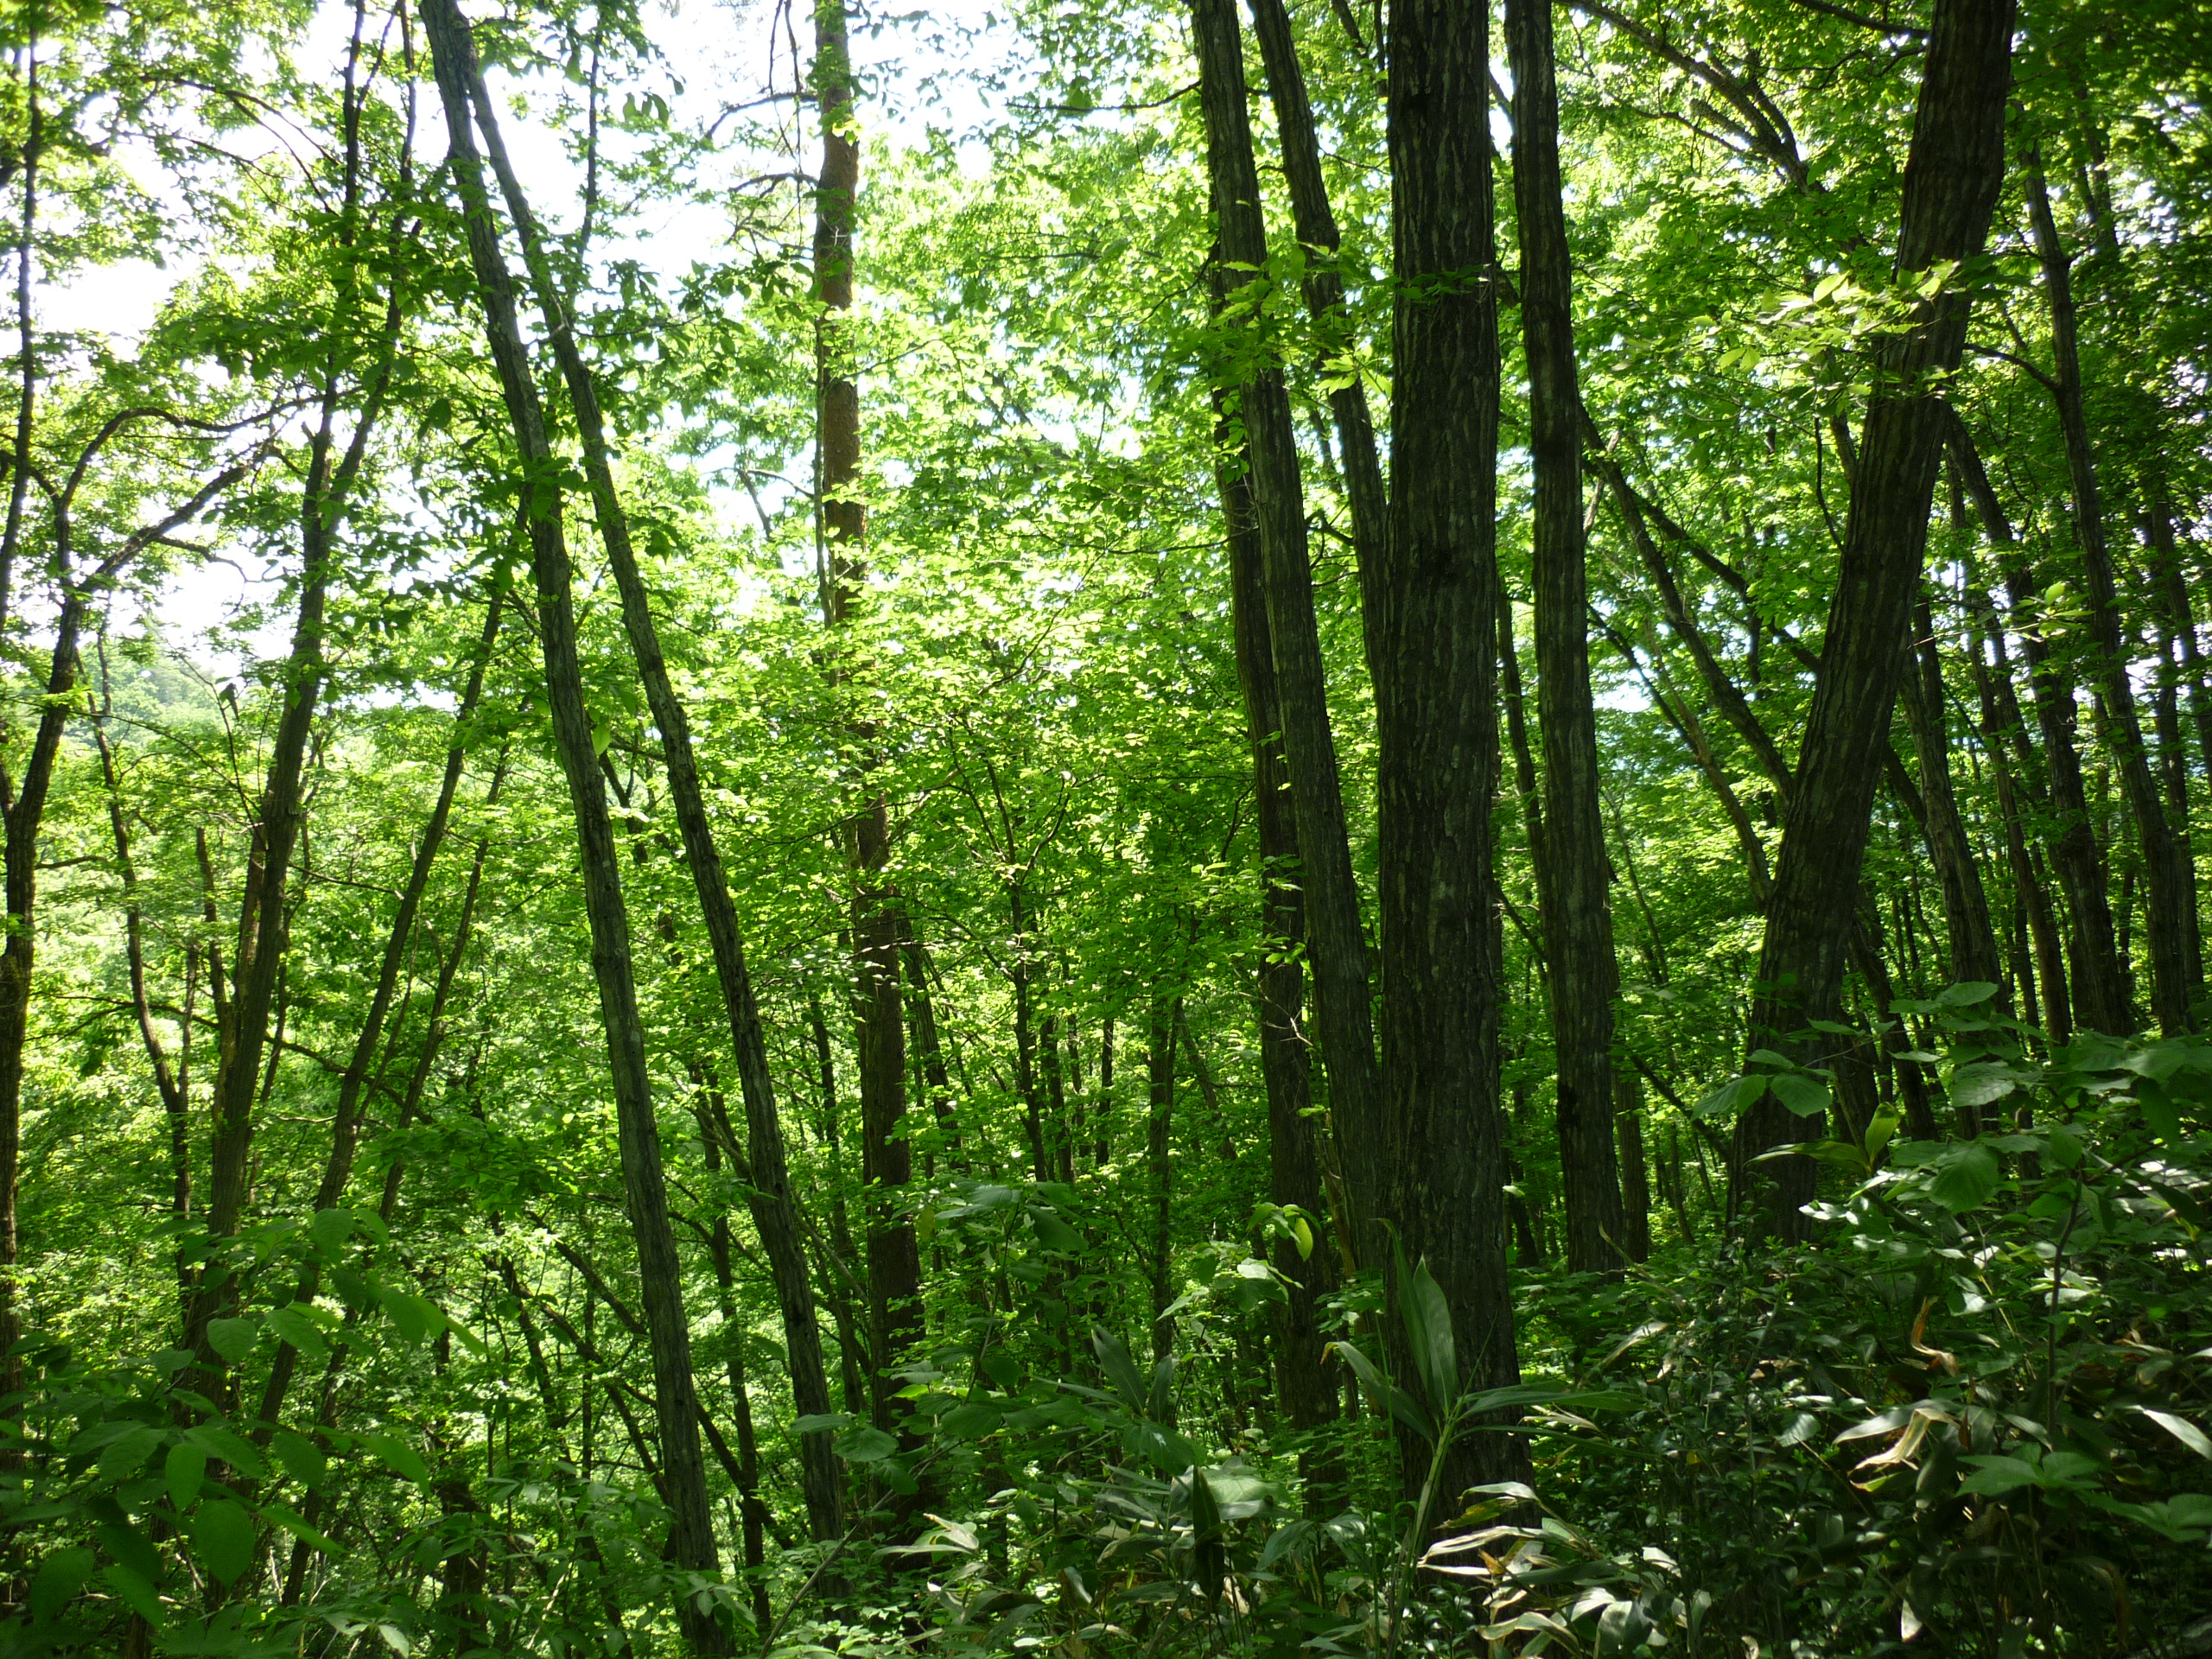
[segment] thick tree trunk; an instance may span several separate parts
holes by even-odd
[[[1629,1259],[1639,1262],[1648,1260],[1650,1251],[1650,1182],[1643,1122],[1643,1093],[1640,1076],[1624,1064],[1613,1069],[1614,1129],[1618,1142],[1624,1229],[1621,1239]]]
[[[1285,750],[1293,778],[1293,801],[1321,1053],[1329,1084],[1332,1114],[1363,1253],[1376,1249],[1382,1200],[1381,1084],[1376,1059],[1367,952],[1327,705],[1326,680],[1315,613],[1299,455],[1288,397],[1280,369],[1252,367],[1266,348],[1249,340],[1238,351],[1239,404],[1244,427]],[[1233,292],[1268,264],[1265,227],[1245,99],[1241,34],[1233,0],[1192,0],[1192,13],[1224,286]]]
[[[1836,1020],[1875,786],[1907,649],[1912,595],[1918,588],[1946,418],[1935,379],[1955,370],[1962,352],[1971,299],[1952,290],[1929,301],[1915,325],[1880,346],[1815,690],[1801,749],[1767,915],[1752,1018],[1754,1046],[1790,1045],[1809,1021]],[[2001,185],[2014,0],[1936,0],[1906,172],[1896,268],[1902,276],[1980,252]],[[1773,1220],[1785,1236],[1804,1236],[1815,1166],[1802,1157],[1758,1166],[1751,1160],[1795,1134],[1791,1115],[1769,1093],[1738,1120],[1734,1176],[1738,1187],[1771,1170]]]
[[[2104,528],[2100,486],[2086,419],[2069,257],[2060,243],[2037,149],[2030,147],[2024,168],[2026,196],[2051,327],[2058,412],[2067,454],[2073,501],[2073,531],[2084,567],[2092,649],[2089,654],[2103,737],[2111,751],[2136,830],[2146,893],[2145,929],[2152,969],[2153,1014],[2165,1035],[2179,1035],[2191,1029],[2190,1006],[2202,987],[2202,966],[2190,924],[2196,912],[2195,876],[2188,849],[2175,836],[2160,798],[2131,685],[2112,562]]]
[[[1497,1084],[1501,944],[1495,906],[1491,816],[1497,782],[1495,517],[1500,376],[1488,88],[1488,7],[1473,0],[1395,0],[1391,8],[1388,99],[1395,279],[1391,536],[1368,617],[1376,705],[1382,1039],[1394,1213],[1408,1262],[1426,1259],[1450,1306],[1462,1376],[1476,1387],[1517,1382],[1519,1372],[1505,1269],[1505,1156]],[[1461,1440],[1448,1460],[1440,1492],[1446,1514],[1466,1487],[1524,1469],[1526,1452],[1516,1436],[1476,1433]],[[1392,1320],[1397,1360],[1405,1361],[1402,1321]]]
[[[679,1265],[670,1218],[616,849],[582,685],[573,607],[573,574],[563,535],[553,459],[472,131],[471,101],[491,143],[497,132],[491,101],[483,96],[467,24],[452,0],[424,0],[421,8],[452,144],[451,173],[461,195],[486,333],[527,482],[525,498],[549,704],[577,831],[594,973],[607,1046],[627,1211],[637,1243],[671,1528],[668,1554],[677,1566],[713,1576],[720,1567],[708,1501]],[[588,375],[567,361],[575,350],[524,206],[504,165],[501,180],[562,355],[579,423],[597,436],[598,416]],[[658,705],[668,685],[657,649],[647,652],[632,624],[632,640],[666,744],[671,782],[690,760],[687,728],[671,694],[673,727]],[[628,553],[602,442],[588,458],[603,537]],[[677,1609],[687,1640],[706,1653],[726,1650],[721,1630],[685,1596]],[[728,900],[710,841],[705,849],[715,892]],[[696,847],[687,845],[702,893],[709,883]],[[637,586],[633,559],[624,587]]]
[[[1570,1268],[1582,1272],[1614,1272],[1624,1261],[1624,1214],[1613,1132],[1613,1001],[1618,987],[1587,639],[1589,615],[1580,467],[1581,406],[1573,337],[1571,264],[1560,189],[1551,0],[1506,0],[1505,28],[1514,86],[1512,156],[1521,255],[1521,314],[1529,379],[1530,448],[1534,478],[1532,582],[1536,648],[1538,725],[1543,739],[1544,836],[1536,860],[1557,1067],[1557,1111]]]

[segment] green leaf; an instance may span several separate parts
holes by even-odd
[[[252,1445],[233,1431],[219,1424],[203,1424],[184,1431],[184,1440],[207,1451],[211,1458],[221,1460],[250,1478],[258,1478],[265,1471],[265,1463]]]
[[[260,1327],[259,1319],[217,1319],[210,1321],[207,1329],[207,1342],[213,1351],[228,1364],[236,1364],[253,1351]]]
[[[1955,1103],[1965,1108],[1977,1109],[1992,1103],[2015,1091],[2018,1083],[2009,1068],[2000,1064],[1993,1063],[1961,1067],[1952,1074],[1948,1089]]]
[[[1144,1382],[1127,1349],[1118,1338],[1101,1326],[1093,1326],[1091,1342],[1109,1385],[1129,1412],[1141,1417],[1145,1414],[1146,1392]]]
[[[1030,1213],[1031,1224],[1040,1245],[1047,1250],[1062,1255],[1079,1255],[1084,1248],[1084,1240],[1077,1231],[1058,1216],[1048,1211],[1033,1210]]]
[[[1936,1202],[1955,1214],[1979,1207],[1995,1192],[2000,1176],[2000,1166],[1995,1151],[1976,1142],[1948,1148],[1937,1162],[1929,1191]]]
[[[865,1426],[841,1437],[832,1444],[837,1456],[849,1462],[866,1463],[878,1462],[893,1454],[899,1444],[893,1436],[871,1426]]]
[[[340,1208],[332,1208],[317,1211],[311,1224],[311,1234],[318,1251],[327,1258],[334,1256],[350,1236],[353,1227],[353,1217],[351,1211]]]
[[[955,1439],[967,1440],[978,1439],[996,1430],[1003,1419],[1001,1408],[984,1402],[966,1402],[947,1412],[938,1419],[938,1426],[940,1433]]]
[[[388,1468],[405,1479],[420,1485],[429,1485],[432,1477],[429,1470],[418,1452],[410,1446],[391,1435],[371,1432],[357,1432],[355,1438],[377,1454]]]
[[[138,1529],[124,1521],[102,1522],[94,1526],[94,1542],[114,1560],[150,1583],[158,1583],[163,1573],[161,1559],[156,1546]]]
[[[164,1468],[170,1502],[181,1516],[188,1511],[198,1500],[205,1478],[207,1457],[204,1447],[182,1440],[169,1450]]]
[[[161,1441],[160,1431],[141,1425],[132,1428],[109,1444],[101,1452],[97,1466],[102,1481],[114,1484],[128,1478],[142,1465]]]
[[[158,1630],[163,1623],[162,1607],[155,1584],[130,1567],[117,1563],[103,1568],[101,1576],[113,1594]]]
[[[2164,1429],[2184,1446],[2201,1457],[2212,1459],[2212,1440],[2197,1425],[2175,1414],[2145,1407],[2137,1408],[2140,1414]]]
[[[1431,1414],[1440,1419],[1459,1398],[1459,1388],[1455,1341],[1446,1298],[1423,1261],[1408,1270],[1402,1253],[1395,1259],[1399,1280],[1399,1301],[1414,1366]]]
[[[312,1490],[320,1485],[327,1471],[327,1463],[323,1454],[313,1441],[304,1436],[288,1431],[278,1431],[273,1438],[272,1448],[286,1472],[303,1488]]]
[[[264,1506],[262,1513],[270,1522],[321,1552],[334,1558],[341,1557],[346,1553],[342,1546],[315,1529],[301,1516],[288,1507],[280,1503],[270,1503]]]
[[[1999,987],[1993,983],[1984,982],[1963,982],[1940,991],[1934,1000],[1939,1006],[1948,1007],[1962,1007],[1974,1006],[1988,1001],[1998,994]]]
[[[266,1316],[265,1324],[283,1339],[312,1361],[318,1363],[328,1357],[329,1347],[321,1326],[302,1310],[303,1305],[293,1304],[271,1310]]]
[[[384,1308],[404,1342],[418,1347],[434,1338],[447,1322],[442,1312],[427,1299],[395,1289],[385,1289],[379,1294]]]
[[[850,1414],[841,1413],[801,1414],[794,1422],[794,1431],[802,1435],[837,1430],[845,1427],[854,1421]]]
[[[29,1591],[29,1603],[34,1618],[41,1623],[50,1620],[76,1596],[93,1570],[96,1559],[91,1548],[71,1547],[53,1551],[42,1560]]]
[[[257,1529],[250,1512],[242,1505],[227,1498],[210,1501],[201,1504],[188,1525],[193,1557],[208,1576],[226,1587],[247,1570],[253,1561]]]
[[[1340,1341],[1328,1344],[1351,1367],[1363,1388],[1384,1404],[1393,1415],[1432,1444],[1436,1440],[1436,1429],[1415,1400],[1390,1382],[1364,1354],[1351,1343]]]
[[[1777,1073],[1770,1081],[1770,1086],[1777,1099],[1793,1114],[1804,1117],[1819,1116],[1827,1110],[1831,1098],[1829,1090],[1814,1080],[1796,1072]]]
[[[1976,1456],[1965,1460],[1980,1466],[1960,1484],[1960,1492],[1977,1496],[2002,1496],[2025,1487],[2042,1484],[2041,1474],[2037,1467],[2019,1459],[2007,1456]]]

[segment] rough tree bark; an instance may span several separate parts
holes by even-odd
[[[1933,492],[1946,429],[1940,380],[1955,369],[1963,348],[1971,297],[1947,287],[1908,327],[1880,346],[1816,684],[1790,797],[1760,957],[1752,1017],[1754,1046],[1792,1045],[1808,1021],[1836,1020],[1872,801],[1908,643],[1911,598],[1920,582]],[[1901,276],[1980,254],[2001,186],[2014,0],[1936,0],[1904,179],[1896,270]],[[1770,1092],[1738,1120],[1733,1173],[1738,1190],[1772,1170],[1770,1202],[1777,1229],[1790,1238],[1804,1236],[1815,1166],[1802,1157],[1758,1166],[1751,1160],[1795,1134],[1792,1116]]]
[[[1613,1132],[1613,1001],[1618,986],[1587,639],[1589,618],[1580,463],[1582,413],[1573,337],[1571,263],[1560,189],[1551,0],[1506,0],[1505,30],[1514,84],[1512,155],[1521,257],[1521,315],[1529,379],[1530,448],[1534,475],[1532,582],[1537,674],[1537,724],[1543,741],[1543,838],[1535,853],[1556,1060],[1556,1103],[1570,1269],[1581,1272],[1616,1272],[1623,1263],[1624,1213]]]
[[[1230,340],[1248,455],[1285,751],[1289,766],[1318,1027],[1335,1131],[1363,1254],[1374,1252],[1385,1185],[1381,1164],[1381,1081],[1376,1065],[1366,947],[1327,705],[1325,674],[1315,614],[1300,461],[1291,409],[1281,372],[1262,341],[1242,329]],[[1224,286],[1231,296],[1268,264],[1265,226],[1244,92],[1242,40],[1233,0],[1193,0],[1192,14]]]
[[[1518,1367],[1505,1271],[1505,1151],[1497,1087],[1501,943],[1494,906],[1491,814],[1497,778],[1495,516],[1500,372],[1497,332],[1497,264],[1488,108],[1488,10],[1479,0],[1395,0],[1391,7],[1388,99],[1395,269],[1392,508],[1387,553],[1369,611],[1378,739],[1378,839],[1383,1071],[1389,1088],[1387,1143],[1396,1163],[1390,1198],[1409,1262],[1426,1257],[1451,1309],[1462,1375],[1477,1386],[1517,1382]],[[1469,1434],[1449,1456],[1440,1492],[1446,1510],[1469,1484],[1514,1476],[1527,1457],[1517,1436]],[[1393,1341],[1402,1349],[1402,1321],[1392,1319]]]

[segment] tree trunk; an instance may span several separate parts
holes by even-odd
[[[1369,612],[1378,744],[1379,928],[1393,1209],[1408,1262],[1426,1259],[1450,1306],[1461,1375],[1476,1387],[1516,1382],[1519,1373],[1505,1270],[1505,1154],[1497,1089],[1501,944],[1493,897],[1491,812],[1497,779],[1495,518],[1500,377],[1497,330],[1497,265],[1488,110],[1488,12],[1476,0],[1395,0],[1391,8],[1388,98],[1395,263],[1392,516],[1387,556]],[[1444,1470],[1443,1514],[1468,1486],[1524,1471],[1526,1451],[1516,1436],[1474,1433],[1456,1446]],[[1402,1319],[1390,1322],[1401,1374],[1408,1374]],[[1401,1440],[1408,1476],[1418,1451]]]
[[[1245,467],[1230,449],[1224,393],[1217,391],[1217,442],[1224,447],[1217,468],[1227,536],[1234,641],[1255,772],[1255,816],[1261,865],[1261,959],[1255,985],[1262,1070],[1268,1110],[1271,1201],[1319,1218],[1326,1212],[1314,1126],[1308,1052],[1302,1034],[1304,903],[1296,879],[1298,851],[1290,773],[1281,736],[1281,712],[1267,623],[1255,518]],[[1277,1389],[1293,1430],[1307,1431],[1334,1419],[1337,1402],[1325,1362],[1319,1300],[1336,1285],[1325,1241],[1304,1255],[1285,1240],[1271,1252],[1287,1295],[1274,1306]],[[1309,1489],[1325,1474],[1301,1455]]]
[[[1640,1262],[1648,1260],[1650,1251],[1650,1183],[1643,1122],[1643,1094],[1640,1077],[1629,1066],[1613,1068],[1614,1128],[1618,1141],[1624,1224],[1623,1244],[1629,1259]]]
[[[796,1407],[801,1415],[829,1412],[827,1382],[765,1044],[732,899],[706,810],[685,709],[674,693],[613,479],[594,378],[582,358],[531,212],[509,162],[466,28],[452,0],[426,0],[426,32],[447,37],[438,76],[449,120],[466,120],[471,101],[524,252],[576,421],[597,522],[620,599],[624,626],[662,744],[668,783],[725,1003],[748,1125],[749,1199],[781,1304]],[[635,1156],[641,1271],[663,1411],[674,1410],[678,1444],[670,1449],[671,1478],[680,1491],[699,1469],[699,1495],[677,1522],[686,1547],[714,1560],[690,1383],[689,1344],[639,1033],[632,1055],[626,1028],[636,1021],[628,932],[574,641],[568,557],[558,520],[532,514],[531,529],[542,604],[558,602],[559,621],[547,614],[543,641],[556,728],[577,814],[594,918],[594,960],[616,1065],[618,1110],[635,1116],[625,1144],[626,1181]],[[465,198],[474,260],[488,312],[503,304],[507,316],[493,321],[493,351],[514,356],[500,369],[526,465],[550,459],[488,207]],[[801,1436],[802,1474],[814,1535],[832,1538],[841,1530],[841,1476],[825,1431]],[[454,137],[455,176],[464,192],[482,196],[481,175],[465,126]],[[690,1639],[721,1641],[695,1610],[683,1614]],[[609,838],[604,870],[594,842],[603,830]]]
[[[1914,600],[1914,660],[1901,696],[1917,760],[1927,841],[1942,894],[1949,950],[1949,973],[1952,982],[2003,984],[2003,963],[1974,849],[1959,811],[1950,770],[1950,741],[1941,662],[1924,584]]]
[[[1551,0],[1506,0],[1505,27],[1514,87],[1512,155],[1521,255],[1521,314],[1529,379],[1530,447],[1534,481],[1532,580],[1535,632],[1538,725],[1543,740],[1544,837],[1535,852],[1557,1068],[1557,1109],[1570,1269],[1580,1272],[1616,1272],[1623,1263],[1624,1210],[1613,1134],[1613,1001],[1618,987],[1587,639],[1589,615],[1580,467],[1581,407],[1573,334],[1571,265],[1560,188]]]
[[[1964,343],[1971,298],[1950,290],[1928,302],[1915,325],[1879,346],[1839,569],[1766,918],[1752,1016],[1752,1044],[1798,1049],[1796,1034],[1810,1021],[1836,1020],[1874,791],[1906,652],[1912,596],[1918,586],[1945,427],[1944,408],[1929,381],[1955,370]],[[2015,0],[1936,0],[1904,182],[1896,270],[1903,276],[1981,251],[2004,174],[2004,131]],[[1761,1166],[1751,1160],[1795,1133],[1791,1116],[1770,1092],[1739,1119],[1733,1175],[1738,1187],[1771,1169],[1773,1220],[1784,1236],[1805,1236],[1815,1166],[1802,1157]]]
[[[554,462],[469,121],[473,97],[490,143],[496,131],[490,99],[483,97],[467,25],[452,0],[424,0],[421,8],[452,144],[451,172],[461,195],[488,339],[522,462],[549,705],[577,831],[594,972],[608,1052],[626,1205],[638,1248],[671,1529],[667,1549],[677,1566],[712,1575],[719,1571],[700,1442],[680,1269],[670,1220],[616,849],[582,685],[573,607],[573,574],[564,539]],[[574,351],[525,212],[512,187],[508,200],[548,314],[549,334]],[[721,1630],[685,1596],[677,1611],[687,1640],[704,1652],[726,1650]],[[628,551],[608,477],[593,479],[603,536]],[[690,760],[680,706],[673,729],[657,707],[674,783],[679,745]],[[598,425],[588,377],[569,375],[579,424]],[[667,686],[658,653],[638,650],[651,692]],[[708,885],[696,849],[689,849],[702,891]],[[591,471],[607,474],[603,445]],[[716,860],[713,886],[728,899]]]
[[[2058,411],[2066,448],[2074,508],[2073,530],[2084,566],[2092,649],[2089,653],[2103,735],[2120,774],[2122,790],[2136,826],[2145,893],[2145,930],[2152,967],[2153,1013],[2165,1035],[2181,1035],[2191,1029],[2190,1007],[2202,985],[2202,967],[2189,923],[2196,912],[2195,880],[2188,849],[2175,836],[2160,800],[2131,684],[2094,455],[2087,427],[2069,257],[2061,245],[2044,183],[2039,152],[2031,144],[2024,161],[2025,190],[2051,327]]]
[[[2049,855],[2067,904],[2072,935],[2072,1020],[2082,1027],[2113,1036],[2133,1032],[2134,1023],[2120,975],[2106,874],[2089,817],[2076,738],[2077,719],[2073,683],[2055,658],[2036,621],[2034,582],[2024,556],[1964,423],[1954,418],[1946,431],[1947,454],[1995,550],[2005,586],[2010,628],[2019,636],[2043,742],[2041,761],[2049,798]],[[1987,630],[2001,669],[2005,630],[1992,613]],[[2015,720],[2008,728],[2018,734],[2016,753],[2022,760],[2031,759],[2024,727]],[[1993,687],[2003,702],[2018,703],[2007,681]]]
[[[1315,613],[1299,455],[1288,396],[1279,368],[1252,368],[1265,346],[1246,340],[1234,354],[1242,382],[1239,389],[1284,744],[1293,780],[1293,802],[1321,1053],[1329,1084],[1332,1113],[1363,1252],[1377,1246],[1372,1224],[1382,1215],[1381,1086],[1376,1058],[1366,947],[1327,705],[1325,673]],[[1192,12],[1224,287],[1232,293],[1267,266],[1265,226],[1244,93],[1241,33],[1233,0],[1192,0]]]
[[[1175,1031],[1181,1011],[1181,999],[1156,991],[1151,1001],[1147,1050],[1148,1093],[1147,1166],[1152,1192],[1153,1224],[1147,1252],[1147,1274],[1151,1288],[1153,1352],[1155,1362],[1166,1358],[1173,1349],[1173,1323],[1166,1313],[1173,1299],[1170,1274],[1173,1182],[1172,1140]]]

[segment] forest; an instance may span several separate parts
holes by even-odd
[[[2212,11],[2196,0],[10,0],[0,10],[0,1656],[920,1656],[2142,1659],[2212,1655],[2212,1027],[2201,887],[2212,828]]]

